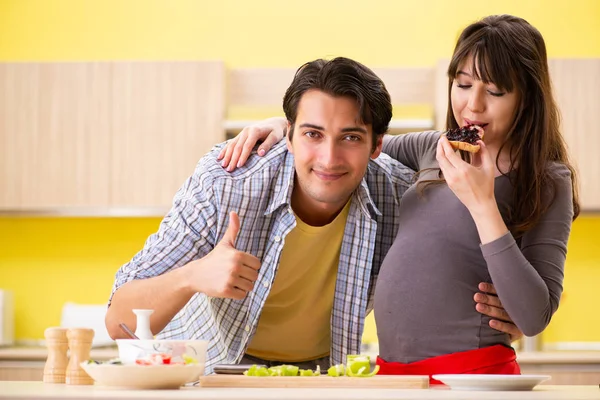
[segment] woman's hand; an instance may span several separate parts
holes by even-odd
[[[476,212],[492,203],[495,204],[494,189],[494,181],[496,168],[483,141],[479,141],[480,149],[477,153],[471,153],[471,164],[464,161],[455,151],[450,144],[445,135],[442,135],[438,142],[436,154],[436,158],[445,179],[449,187],[464,205],[468,208],[471,213]]]
[[[479,140],[480,150],[476,153],[471,155],[471,164],[465,162],[454,150],[444,135],[438,141],[436,152],[436,158],[445,179],[449,187],[458,198],[468,209],[476,225],[482,245],[491,242],[506,234],[508,230],[498,209],[494,192],[494,181],[496,173],[496,167],[486,146],[483,141]]]
[[[234,138],[227,142],[225,146],[218,155],[218,160],[223,160],[221,165],[229,171],[232,171],[236,168],[244,165],[251,153],[253,148],[260,140],[264,140],[257,152],[259,156],[264,156],[271,148],[275,144],[283,138],[287,123],[285,118],[275,117],[263,121],[246,127]]]

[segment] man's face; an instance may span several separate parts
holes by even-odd
[[[347,97],[334,97],[317,90],[310,90],[305,93],[300,100],[292,139],[287,138],[287,147],[295,157],[296,179],[292,201],[295,212],[308,223],[302,216],[315,214],[324,215],[330,213],[334,215],[344,206],[364,176],[370,158],[376,158],[381,152],[382,142],[379,138],[375,151],[372,151],[373,145],[372,127],[361,122],[359,109],[354,99]]]

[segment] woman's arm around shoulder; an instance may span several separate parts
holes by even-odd
[[[383,141],[383,152],[411,169],[416,171],[420,170],[421,161],[424,157],[429,156],[435,158],[436,145],[441,133],[437,131],[427,131],[423,132],[418,132],[393,135],[385,135]]]

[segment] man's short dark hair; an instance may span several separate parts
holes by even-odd
[[[310,90],[318,90],[335,97],[350,97],[356,100],[360,113],[361,123],[372,125],[373,137],[373,148],[375,148],[378,137],[386,132],[392,116],[392,106],[390,96],[383,82],[373,71],[362,64],[350,59],[342,57],[338,57],[331,60],[318,59],[304,64],[297,70],[293,81],[286,92],[283,101],[283,106],[286,117],[291,125],[289,135],[291,141],[293,134],[293,128],[296,121],[299,102],[304,93]]]

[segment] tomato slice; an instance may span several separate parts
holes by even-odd
[[[165,365],[171,364],[171,355],[163,353],[164,354],[161,354],[163,364],[167,364]]]

